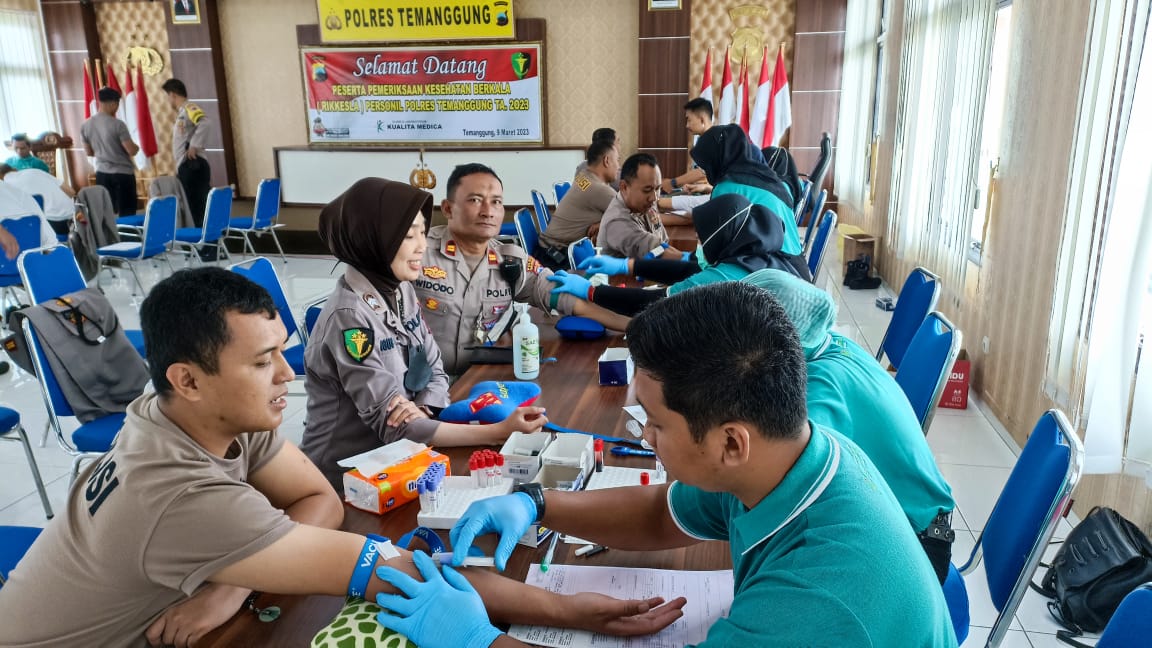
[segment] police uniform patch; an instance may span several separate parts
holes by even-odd
[[[457,247],[454,241],[448,240],[445,244],[444,250],[446,255],[451,256],[455,256]]]
[[[381,305],[378,299],[375,295],[370,293],[363,294],[363,299],[367,305],[375,311],[381,310]]]
[[[374,334],[373,330],[364,328],[352,328],[343,330],[344,347],[349,356],[354,360],[361,363],[370,356],[374,346]]]
[[[526,262],[526,270],[537,275],[541,273],[544,267],[533,257],[529,256]]]
[[[432,279],[445,279],[447,276],[447,271],[437,266],[425,266],[422,271],[425,277]]]
[[[575,182],[576,186],[582,191],[586,191],[590,187],[592,183],[587,177],[582,174],[576,177]]]
[[[199,122],[205,115],[204,111],[195,104],[189,102],[185,104],[186,113],[189,119],[194,125],[199,123]]]
[[[491,249],[489,249],[487,254],[487,258],[490,265],[497,265],[499,261],[496,252]]]
[[[439,301],[431,297],[428,297],[426,300],[424,305],[427,310],[437,310],[439,306]]]

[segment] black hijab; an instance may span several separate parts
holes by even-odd
[[[723,181],[729,181],[766,190],[774,194],[790,207],[794,207],[794,200],[784,182],[766,163],[762,153],[751,141],[737,124],[714,126],[701,135],[691,151],[692,158],[706,174],[708,182],[714,186]]]
[[[705,259],[711,265],[726,263],[738,265],[751,272],[767,268],[784,269],[790,271],[780,252],[784,239],[783,222],[763,206],[751,203],[747,198],[738,194],[724,194],[694,208],[692,218],[703,248]]]
[[[380,178],[365,178],[358,181],[322,209],[319,219],[318,233],[335,257],[363,274],[387,302],[392,303],[399,282],[391,270],[391,263],[418,213],[424,213],[426,223],[431,221],[433,198],[431,194],[405,184]]]

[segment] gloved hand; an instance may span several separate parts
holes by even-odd
[[[413,560],[425,581],[421,583],[394,568],[383,566],[377,568],[376,576],[398,588],[404,595],[379,593],[375,602],[386,609],[376,616],[378,621],[384,627],[402,634],[423,648],[488,648],[502,633],[491,624],[480,596],[463,576],[448,566],[442,568],[442,576],[432,558],[422,551],[412,553]]]
[[[558,286],[552,289],[551,293],[555,295],[566,293],[571,294],[582,300],[587,300],[589,291],[591,285],[589,281],[580,275],[570,274],[563,270],[561,270],[548,277],[549,281],[559,284]]]
[[[579,270],[592,274],[620,275],[629,273],[628,260],[604,255],[598,255],[587,258],[578,265]]]
[[[512,494],[483,499],[472,503],[450,531],[450,538],[453,548],[453,565],[461,565],[469,553],[469,549],[476,537],[491,532],[497,532],[501,538],[494,554],[496,569],[503,571],[519,539],[528,529],[536,519],[538,512],[530,495],[518,492]]]

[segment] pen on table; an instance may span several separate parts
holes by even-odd
[[[540,566],[540,572],[547,572],[552,562],[559,537],[559,532],[553,530],[553,537],[550,543],[549,548]]]
[[[615,455],[622,456],[655,457],[654,451],[649,450],[637,449],[619,445],[618,445],[611,448],[611,453]]]
[[[602,545],[585,545],[574,552],[576,556],[588,557],[607,550],[608,548]]]

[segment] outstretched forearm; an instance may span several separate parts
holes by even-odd
[[[653,551],[688,546],[699,541],[681,532],[675,523],[667,506],[667,485],[653,487],[645,486],[615,488],[577,492],[567,492],[550,490],[545,493],[545,514],[541,524],[556,530],[614,548],[638,551]]]

